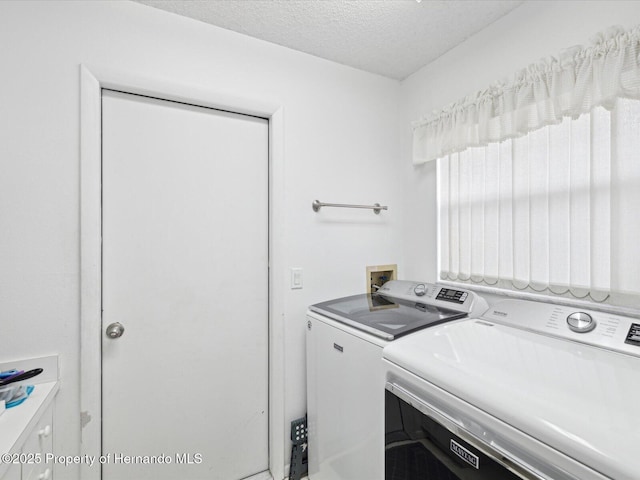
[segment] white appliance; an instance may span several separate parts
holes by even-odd
[[[413,480],[426,468],[439,472],[428,477],[433,480],[468,479],[637,480],[640,476],[640,320],[552,304],[509,299],[496,303],[479,319],[466,319],[425,330],[390,344],[385,349],[387,417],[386,480]],[[415,467],[409,466],[409,456]]]
[[[424,328],[482,312],[487,308],[486,302],[472,292],[424,283],[404,281],[389,281],[376,294],[362,294],[324,302],[310,307],[307,315],[307,376],[309,460],[308,466],[310,480],[382,480],[384,476],[384,376],[381,349],[395,339]]]

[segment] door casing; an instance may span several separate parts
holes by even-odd
[[[101,156],[101,100],[103,88],[266,118],[269,122],[269,379],[269,470],[274,479],[284,479],[285,449],[284,383],[284,250],[282,241],[284,229],[284,168],[283,107],[277,103],[247,98],[150,77],[131,72],[93,66],[80,65],[80,273],[80,376],[81,454],[98,456],[102,454],[101,429],[101,404],[102,400],[101,367],[102,306],[101,299],[102,256],[101,245]],[[82,463],[80,477],[84,480],[97,480],[101,478],[101,469]]]

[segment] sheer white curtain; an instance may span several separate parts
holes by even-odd
[[[617,98],[640,98],[640,27],[625,31],[618,27],[612,27],[594,38],[589,46],[578,46],[566,50],[556,57],[550,57],[517,72],[511,81],[497,83],[482,91],[476,92],[413,124],[413,161],[417,164],[427,162],[455,152],[524,135],[543,126],[559,123],[566,117],[576,118],[599,105],[611,110]]]
[[[637,306],[640,295],[640,120],[640,100],[618,99],[609,106],[611,110],[599,107],[574,119],[566,117],[558,124],[546,126],[519,137],[447,155],[439,159],[439,262],[441,279],[536,292],[566,295],[598,301]]]

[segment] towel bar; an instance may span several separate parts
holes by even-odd
[[[376,202],[374,205],[363,205],[345,204],[325,203],[318,200],[314,200],[312,204],[313,211],[317,212],[323,207],[330,207],[351,208],[372,209],[375,214],[379,214],[383,210],[388,210],[388,206],[382,206]]]

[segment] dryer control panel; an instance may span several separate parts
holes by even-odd
[[[511,299],[507,299],[493,305],[482,317],[482,319],[534,332],[558,337],[637,356],[640,356],[640,320],[615,314],[541,302]]]

